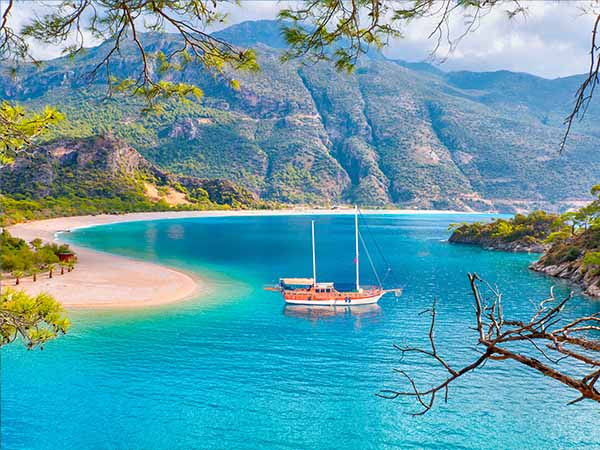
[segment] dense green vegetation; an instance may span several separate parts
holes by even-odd
[[[561,231],[563,228],[563,221],[559,215],[553,214],[549,214],[543,211],[535,211],[527,215],[517,214],[512,218],[508,219],[496,219],[487,223],[482,222],[453,224],[450,227],[453,233],[449,240],[453,242],[486,243],[484,244],[497,243],[512,243],[519,242],[526,245],[543,243],[554,233]]]
[[[576,211],[566,213],[561,216],[562,229],[549,236],[548,240],[552,245],[540,261],[545,265],[554,265],[574,261],[580,261],[583,273],[593,271],[600,276],[600,185],[596,185],[590,192],[597,198],[588,205]]]
[[[13,342],[17,339],[21,339],[28,349],[38,347],[42,348],[47,341],[67,332],[71,323],[64,313],[62,306],[52,297],[46,294],[39,294],[33,297],[23,291],[19,291],[8,288],[4,288],[0,294],[0,309],[2,313],[0,317],[0,346]]]
[[[548,250],[532,268],[550,275],[568,279],[583,286],[586,293],[596,297],[600,297],[600,223],[596,221],[587,228],[580,228],[572,235],[555,240]]]
[[[0,268],[2,272],[11,274],[15,279],[16,284],[19,284],[20,280],[23,276],[32,276],[35,282],[39,273],[48,271],[50,278],[58,265],[60,265],[61,273],[64,273],[65,268],[70,271],[74,266],[76,258],[67,244],[43,243],[40,239],[36,239],[29,243],[29,244],[22,239],[11,236],[9,232],[4,229],[0,234]],[[60,255],[74,255],[67,261],[61,261]]]
[[[18,195],[13,197],[8,195],[0,196],[0,208],[3,214],[0,220],[0,226],[4,226],[25,221],[46,219],[48,218],[80,215],[115,214],[134,212],[141,212],[197,209],[201,206],[171,206],[164,202],[154,202],[136,195],[123,194],[119,196],[112,196],[108,198],[85,198],[74,196],[64,196],[44,198],[34,200]],[[209,209],[209,205],[205,205],[205,209]],[[218,205],[210,205],[216,209]]]
[[[56,105],[66,118],[46,137],[81,139],[111,133],[129,144],[162,169],[204,179],[223,178],[246,187],[264,199],[294,203],[358,202],[362,204],[418,207],[513,211],[515,204],[525,209],[567,209],[570,201],[587,199],[587,189],[600,171],[600,131],[597,102],[591,102],[587,120],[578,125],[565,159],[556,153],[563,131],[562,122],[580,80],[576,77],[554,80],[507,72],[477,74],[466,72],[444,74],[424,65],[412,66],[369,55],[361,59],[353,75],[340,73],[326,63],[303,65],[293,61],[281,65],[280,31],[275,22],[241,24],[220,32],[227,40],[257,49],[262,72],[239,75],[241,90],[232,89],[228,76],[217,78],[194,64],[172,77],[174,81],[193,82],[205,92],[202,100],[188,103],[166,101],[162,116],[142,114],[143,101],[129,96],[105,99],[106,87],[101,81],[88,86],[82,80],[91,63],[101,56],[106,48],[90,49],[85,56],[49,61],[39,71],[23,67],[16,80],[0,77],[0,96],[38,110],[48,104]],[[137,67],[128,56],[136,52],[132,42],[122,46],[123,64],[118,65],[116,76],[126,78]],[[150,41],[158,48],[168,40],[157,37]]]
[[[151,211],[258,208],[272,206],[260,201],[249,191],[233,183],[221,180],[205,180],[168,174],[160,170],[140,156],[135,150],[114,137],[95,137],[68,141],[58,140],[18,158],[15,163],[4,168],[0,173],[0,180],[3,195],[0,195],[0,206],[3,212],[2,220],[4,225],[27,220],[86,214],[141,212]]]

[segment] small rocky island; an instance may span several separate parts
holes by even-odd
[[[479,222],[454,224],[451,226],[452,234],[448,241],[453,243],[477,245],[486,249],[519,252],[542,253],[539,260],[530,265],[530,269],[552,276],[568,280],[581,286],[586,295],[600,298],[600,184],[592,189],[592,194],[597,198],[593,202],[577,211],[559,215],[536,211],[528,215],[518,214],[512,219],[495,219],[488,223]]]

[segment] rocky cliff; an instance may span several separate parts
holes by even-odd
[[[600,297],[600,228],[591,228],[584,232],[555,244],[536,262],[529,266],[532,270],[570,281],[581,286],[585,293],[591,296]]]

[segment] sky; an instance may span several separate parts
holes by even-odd
[[[443,49],[438,52],[435,62],[443,71],[460,70],[484,71],[507,70],[530,73],[547,78],[556,78],[586,72],[588,68],[591,33],[594,15],[582,13],[581,8],[594,2],[589,0],[543,1],[526,0],[522,2],[527,9],[527,14],[509,20],[505,11],[509,8],[502,5],[483,18],[476,30],[465,37],[455,51],[448,55]],[[428,37],[434,26],[434,19],[421,19],[403,29],[403,38],[390,42],[384,53],[387,57],[414,62],[432,62],[430,54],[436,42]],[[227,23],[229,25],[249,20],[266,19],[275,19],[279,10],[291,2],[258,1],[242,1],[237,5],[226,3],[219,4],[229,15]],[[28,21],[33,14],[42,14],[52,2],[29,1],[15,4],[10,23],[17,28]],[[60,49],[32,43],[35,55],[39,58],[45,59],[60,56]],[[458,35],[462,31],[462,17],[450,23]],[[88,36],[86,43],[91,46],[99,44]],[[0,0],[0,13],[6,5],[6,0]]]

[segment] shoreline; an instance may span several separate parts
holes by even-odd
[[[78,229],[118,223],[142,221],[199,218],[224,217],[287,216],[310,215],[350,215],[355,213],[353,208],[324,209],[306,208],[295,208],[293,209],[251,210],[222,210],[188,211],[140,212],[120,214],[105,214],[62,217],[25,222],[9,226],[8,228],[11,233],[13,229],[27,229],[29,225],[35,225],[36,230],[47,235],[48,232],[58,233],[72,231]],[[446,210],[376,209],[361,210],[361,214],[372,215],[433,215],[450,214],[473,215],[490,215],[495,213]],[[47,236],[37,236],[45,240]],[[51,239],[57,239],[56,234]]]
[[[21,284],[15,288],[24,290],[32,296],[44,291],[55,297],[66,308],[96,309],[103,308],[135,308],[165,305],[201,296],[211,289],[205,279],[168,266],[81,247],[69,244],[77,254],[78,262],[74,270],[63,275],[57,274],[51,279],[41,275],[35,283],[28,277],[21,280]],[[120,215],[72,216],[21,223],[8,227],[8,231],[14,236],[29,241],[38,238],[48,242],[61,242],[60,235],[77,229],[128,222],[193,218],[268,216],[303,215],[346,215],[354,213],[354,209],[299,209],[269,210],[189,211],[129,213]],[[363,214],[469,214],[459,211],[416,210],[365,210]]]

